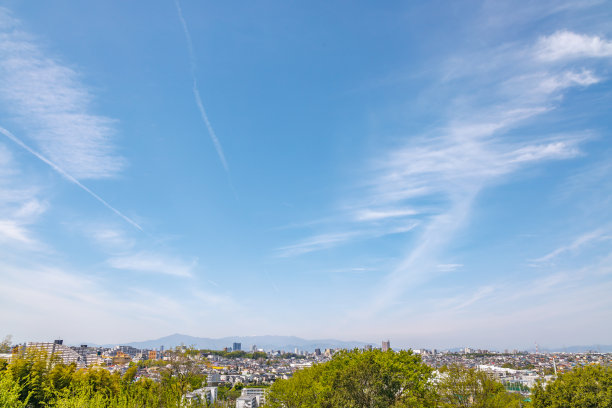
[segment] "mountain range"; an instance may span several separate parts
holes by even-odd
[[[217,338],[196,337],[177,333],[157,339],[137,342],[125,343],[120,344],[130,346],[140,349],[159,349],[162,345],[166,349],[173,348],[180,345],[191,346],[200,349],[221,350],[226,347],[232,347],[233,343],[241,343],[242,350],[250,351],[251,347],[255,345],[257,349],[272,350],[283,350],[288,352],[292,352],[296,349],[312,352],[317,348],[323,350],[327,348],[342,348],[349,349],[357,347],[363,347],[367,344],[373,344],[356,341],[344,341],[332,339],[328,339],[308,340],[293,336],[276,336],[272,335],[260,336],[227,337]],[[107,344],[102,347],[111,347],[116,344]]]
[[[257,349],[272,350],[283,350],[287,352],[292,352],[296,349],[312,352],[317,348],[322,350],[338,348],[351,349],[356,347],[362,348],[367,344],[371,344],[375,347],[380,347],[380,343],[369,343],[357,341],[344,341],[333,339],[320,339],[310,340],[292,336],[267,335],[263,336],[240,336],[217,338],[198,337],[178,333],[156,339],[136,342],[100,345],[106,347],[112,347],[118,344],[131,346],[140,349],[160,349],[162,345],[166,349],[182,345],[189,346],[194,346],[199,349],[221,350],[227,347],[232,347],[233,343],[241,343],[241,349],[249,352],[254,344]],[[574,353],[591,351],[604,352],[612,352],[612,345],[577,345],[579,346],[555,347],[540,347],[540,352],[570,352]],[[460,351],[464,348],[451,348],[450,351]],[[535,352],[535,349],[529,349],[530,352]]]

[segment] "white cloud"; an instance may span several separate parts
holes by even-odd
[[[571,159],[580,155],[579,145],[588,137],[584,135],[566,134],[552,136],[544,134],[526,137],[507,137],[508,133],[540,115],[551,112],[563,90],[577,86],[590,86],[600,81],[593,71],[585,68],[581,71],[563,71],[557,74],[541,71],[541,67],[521,62],[521,50],[511,48],[503,53],[493,50],[496,62],[488,67],[489,72],[472,73],[473,86],[479,87],[479,77],[487,93],[482,102],[478,97],[464,98],[457,96],[462,103],[461,110],[450,118],[447,125],[424,135],[407,135],[403,145],[395,146],[376,161],[365,191],[361,191],[359,201],[376,204],[381,207],[407,207],[426,214],[416,203],[427,202],[429,217],[421,217],[422,224],[421,233],[415,240],[416,244],[405,253],[402,260],[380,283],[371,300],[358,312],[375,315],[395,304],[409,288],[420,285],[447,270],[438,261],[455,235],[469,220],[476,197],[486,188],[506,180],[528,166],[533,166],[546,161]],[[479,60],[472,55],[469,64],[479,66]],[[480,55],[485,63],[489,55]],[[469,298],[463,307],[473,303]]]
[[[0,102],[26,132],[29,138],[34,141],[45,156],[76,178],[102,178],[111,177],[121,170],[124,164],[123,160],[114,154],[111,140],[115,133],[113,120],[93,113],[90,107],[93,96],[81,82],[77,72],[45,54],[37,44],[34,38],[21,30],[19,21],[12,17],[9,11],[0,7],[0,58]]]
[[[191,277],[193,274],[193,270],[198,263],[195,261],[187,263],[180,259],[149,252],[140,252],[138,253],[110,258],[107,262],[110,266],[116,269],[135,271],[139,272],[163,274],[181,277]]]
[[[42,214],[46,211],[48,207],[47,203],[39,201],[39,200],[35,198],[25,202],[15,213],[14,216],[19,219],[31,220],[37,217]]]
[[[52,268],[34,263],[18,266],[6,263],[6,259],[0,259],[0,277],[3,283],[3,294],[0,298],[0,309],[14,311],[0,315],[0,325],[23,340],[50,340],[47,336],[60,334],[65,340],[74,342],[89,339],[98,343],[140,339],[144,336],[165,335],[187,327],[195,329],[196,322],[201,322],[200,299],[177,296],[166,290],[151,291],[146,289],[146,280],[135,286],[118,285],[112,280],[105,280],[104,275],[90,276],[83,270],[76,272],[68,268]],[[205,312],[223,315],[224,311],[222,306],[232,301],[217,297],[207,307]],[[90,325],[84,330],[83,321],[95,321],[96,325]],[[189,293],[191,287],[181,289],[182,294]]]
[[[562,141],[546,143],[539,145],[531,145],[519,148],[511,152],[507,155],[509,164],[515,164],[526,162],[533,162],[542,160],[561,159],[565,159],[578,156],[580,152],[576,145],[579,139],[572,140],[569,136],[566,140]]]
[[[463,267],[463,264],[439,264],[435,267],[437,267],[437,269],[443,272],[452,272]]]
[[[591,70],[583,70],[580,72],[568,71],[558,75],[548,75],[543,78],[536,90],[547,94],[559,91],[572,86],[589,86],[597,83],[601,81]]]
[[[93,240],[95,244],[100,246],[104,249],[111,251],[121,251],[123,252],[129,250],[134,247],[135,241],[123,229],[107,225],[94,224],[92,225],[84,226],[82,229],[87,237]]]
[[[415,210],[398,208],[399,209],[378,209],[380,210],[365,209],[361,210],[356,213],[355,217],[357,221],[372,221],[381,220],[389,218],[396,218],[410,216],[418,214]]]
[[[40,192],[36,187],[25,188],[21,186],[24,177],[21,173],[10,152],[0,144],[0,240],[3,244],[30,250],[43,248],[35,238],[29,228],[47,210],[48,204],[38,198]]]
[[[4,220],[0,219],[0,241],[6,242],[7,241],[17,241],[24,244],[29,244],[33,243],[33,239],[30,237],[28,232],[23,226],[12,220]]]
[[[605,231],[604,229],[597,229],[584,234],[583,234],[574,239],[570,244],[562,246],[541,257],[534,260],[533,261],[536,265],[549,262],[561,255],[568,252],[574,252],[591,243],[606,238]]]
[[[359,234],[355,232],[348,232],[344,233],[323,234],[314,236],[296,244],[283,247],[277,249],[277,257],[288,257],[300,255],[315,251],[326,249],[339,245],[350,240]]]
[[[345,232],[320,234],[312,236],[292,245],[281,247],[276,250],[276,256],[281,257],[288,257],[297,256],[317,251],[328,249],[357,240],[373,239],[392,234],[402,234],[411,231],[417,227],[419,223],[416,221],[410,221],[398,222],[391,216],[387,217],[371,218],[366,221],[374,221],[391,218],[394,222],[380,226],[376,225],[369,228],[358,228]],[[397,217],[401,217],[398,213]]]
[[[581,58],[595,58],[608,57],[612,56],[612,42],[602,37],[576,33],[566,30],[562,30],[556,32],[549,36],[541,37],[537,43],[535,49],[535,54],[538,59],[545,61],[554,61]]]

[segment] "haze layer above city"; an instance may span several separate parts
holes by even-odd
[[[63,339],[68,343],[120,344],[182,333],[202,337],[273,335],[361,342],[391,341],[396,347],[441,348],[526,349],[612,343],[612,114],[612,5],[607,1],[315,2],[107,1],[102,2],[7,0],[0,6],[0,328],[17,342]]]

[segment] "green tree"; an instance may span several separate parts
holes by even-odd
[[[47,375],[52,362],[44,352],[35,350],[29,352],[22,356],[14,358],[8,366],[7,371],[12,380],[16,382],[20,390],[20,401],[28,400],[29,404],[34,407],[42,406],[51,396],[51,390],[47,381]]]
[[[325,369],[325,365],[319,364],[306,369],[300,370],[294,373],[293,377],[287,380],[277,380],[270,388],[270,392],[266,398],[267,406],[274,408],[290,408],[313,407],[320,406],[319,402],[323,400],[325,395],[325,388],[322,381],[322,374]]]
[[[570,371],[561,375],[545,387],[538,385],[535,389],[533,395],[533,408],[612,408],[612,367],[608,366],[587,366],[585,367],[577,367]]]
[[[125,387],[126,386],[132,383],[134,380],[138,371],[138,370],[137,366],[132,366],[127,369],[122,378],[122,383]]]
[[[21,399],[21,388],[17,382],[13,381],[10,374],[6,371],[2,371],[4,372],[0,372],[0,407],[13,408],[22,408],[26,407],[28,402],[28,398]]]
[[[165,389],[166,404],[176,404],[180,405],[184,395],[188,392],[202,387],[206,380],[206,376],[203,374],[197,359],[199,353],[193,352],[193,348],[177,348],[176,350],[167,352],[169,359],[166,366],[160,372],[162,379],[162,385]]]
[[[457,365],[453,365],[440,372],[437,386],[438,396],[442,407],[447,408],[473,407],[474,408],[505,408],[520,407],[522,404],[522,397],[518,394],[512,394],[507,392],[501,383],[485,372],[469,369]]]
[[[323,407],[327,408],[354,407],[374,408],[393,407],[434,407],[435,398],[430,381],[432,370],[420,361],[420,357],[410,351],[384,352],[377,350],[368,351],[354,350],[336,353],[331,361],[299,371],[289,380],[275,382],[268,397],[268,405],[272,407]]]
[[[0,353],[8,353],[11,351],[12,339],[12,335],[8,334],[10,335],[6,335],[4,339],[0,342]]]

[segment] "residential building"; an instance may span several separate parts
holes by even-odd
[[[188,402],[187,406],[197,401],[202,402],[206,401],[206,406],[213,404],[217,399],[217,387],[205,387],[203,388],[197,389],[193,391],[186,394],[184,399]]]
[[[255,396],[242,396],[236,399],[236,408],[255,408],[259,407],[257,400]]]
[[[242,391],[241,396],[248,397],[255,397],[257,401],[257,406],[263,406],[265,403],[267,389],[265,388],[243,388]]]
[[[49,342],[31,342],[27,343],[26,350],[37,350],[42,351],[47,354],[48,357],[52,357],[59,358],[63,364],[68,364],[75,363],[79,369],[87,366],[86,358],[70,348],[63,345],[63,340],[56,340],[53,343]]]

